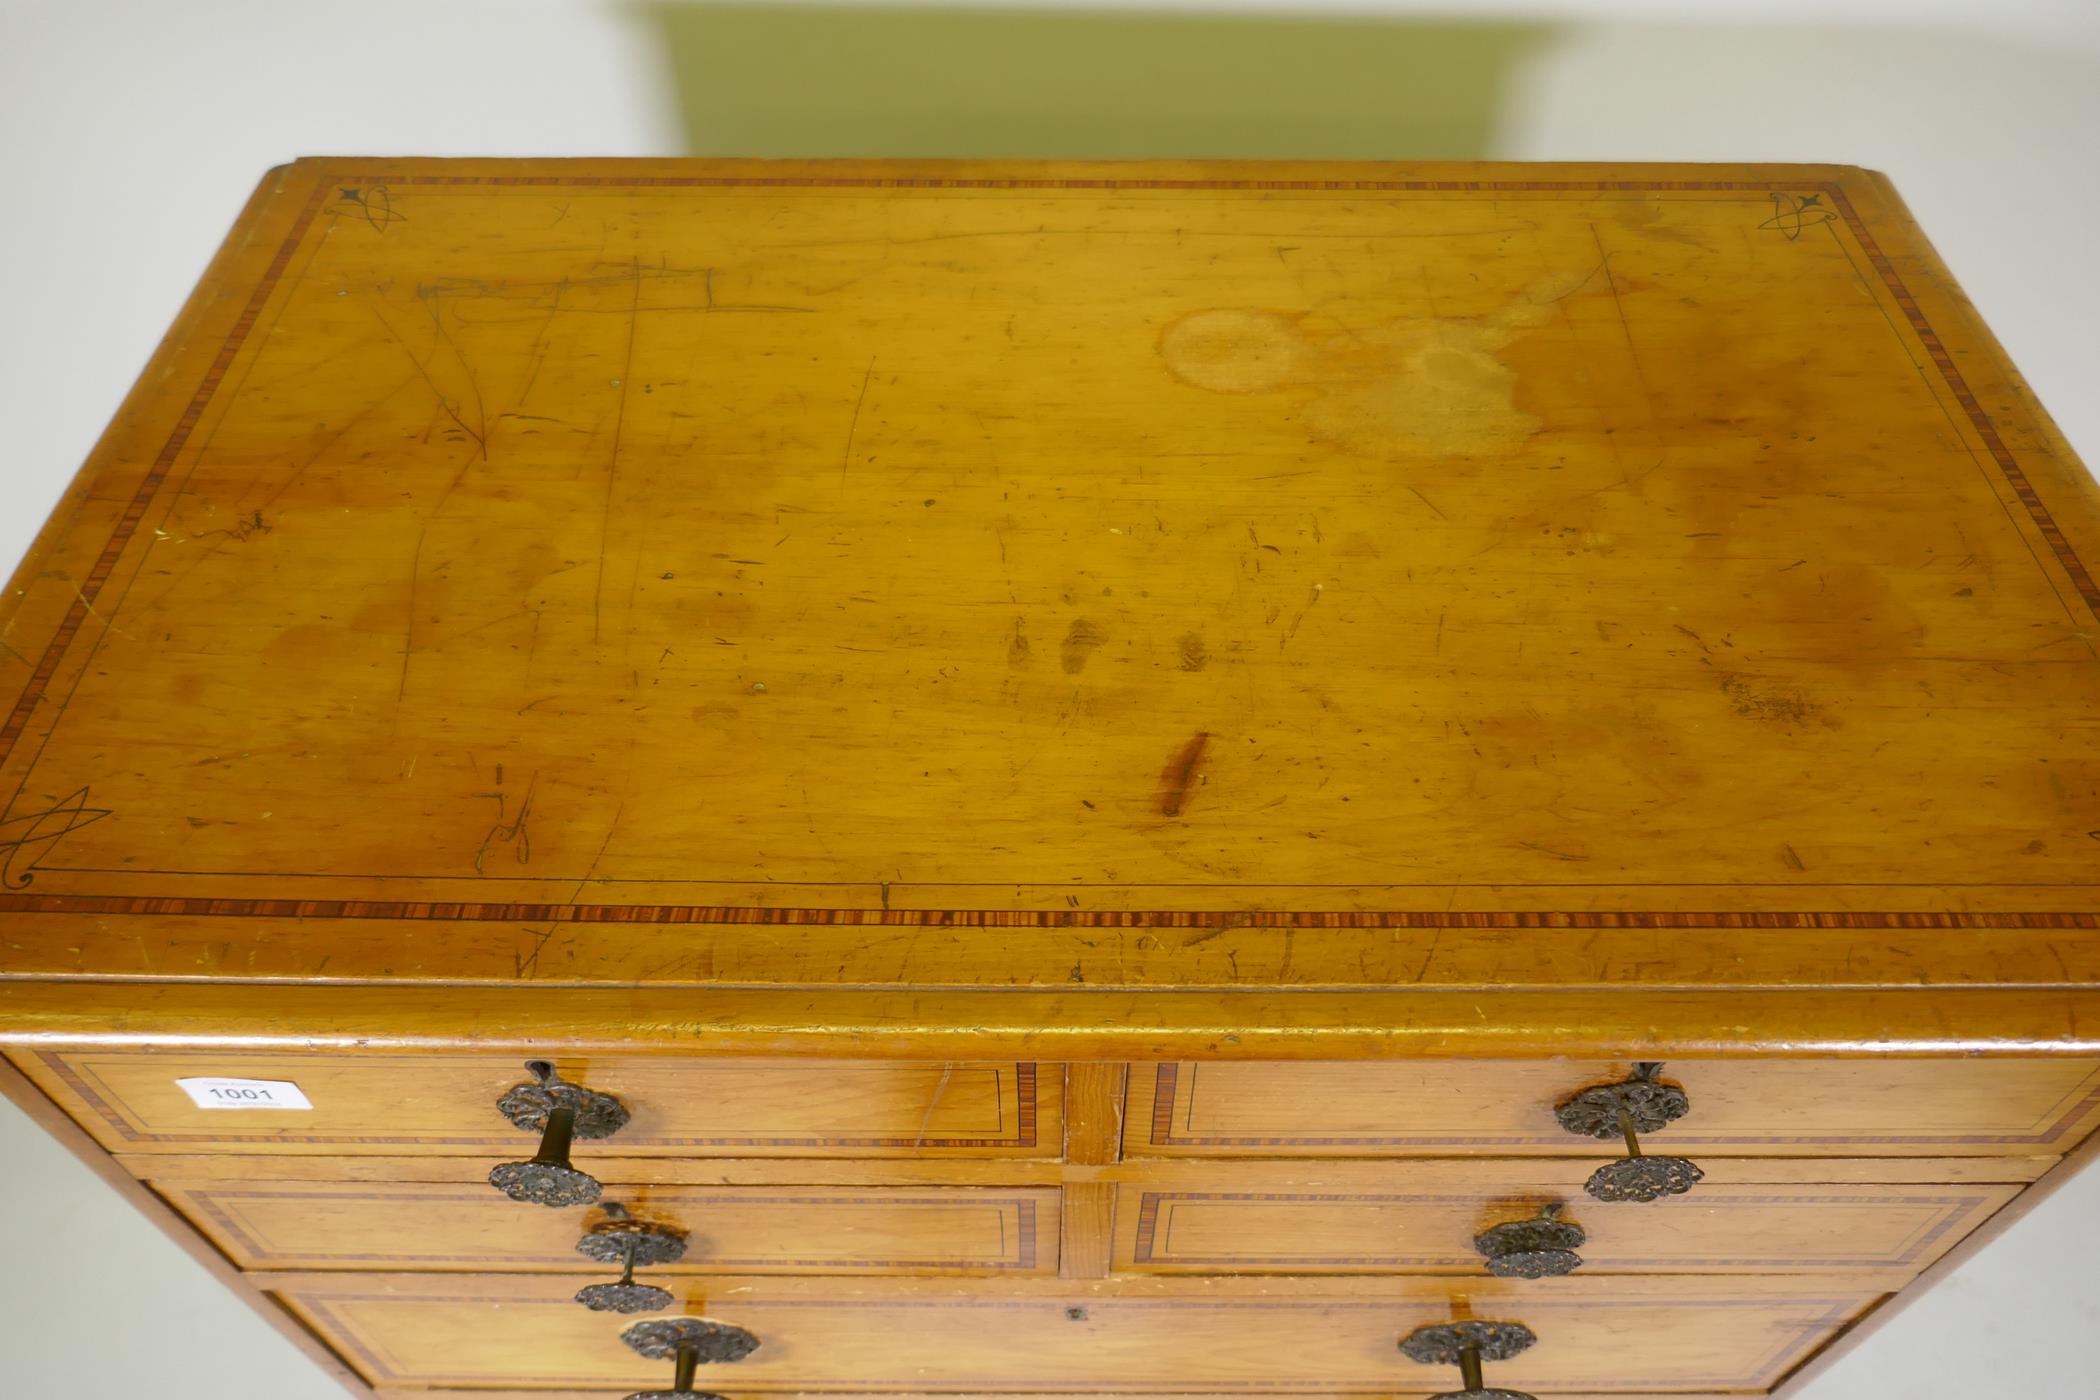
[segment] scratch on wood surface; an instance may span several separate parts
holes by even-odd
[[[478,452],[484,459],[487,455],[485,433],[476,431],[460,416],[456,402],[447,396],[430,371],[426,357],[419,357],[375,303],[370,304],[370,309],[387,333],[409,360],[437,400],[440,407],[465,434],[475,442]]]
[[[404,699],[410,671],[411,657],[416,647],[418,592],[420,577],[420,562],[430,526],[440,516],[472,466],[473,459],[469,458],[459,466],[429,513],[420,521],[410,564],[406,623],[400,671],[397,686],[397,704]]]
[[[557,931],[553,925],[543,929],[525,927],[522,931],[535,940],[529,953],[513,953],[515,974],[519,980],[530,980],[536,976],[542,953]]]
[[[950,1082],[954,1068],[952,1063],[943,1064],[942,1071],[920,1121],[914,1142],[914,1147],[924,1147],[931,1120]]]
[[[76,582],[69,580],[73,587],[77,597],[88,614],[102,624],[104,628],[130,640],[136,640],[131,634],[116,626],[113,621],[96,610],[92,602]]]
[[[548,354],[548,339],[553,323],[561,311],[562,298],[570,283],[565,276],[555,284],[546,318],[539,326],[526,354],[532,357],[530,371],[514,399],[519,411],[497,416],[499,421],[504,418],[550,421],[558,421],[521,412],[529,400]]]
[[[595,876],[595,872],[607,849],[624,812],[624,800],[616,808],[614,815],[608,825],[604,839],[568,901],[572,904],[577,902],[581,894]]]
[[[498,845],[509,845],[518,864],[530,864],[531,844],[528,823],[538,775],[536,771],[531,776],[514,819],[505,820],[506,797],[499,791],[495,796],[499,803],[499,818],[483,839],[473,858],[473,868],[477,874],[483,874],[485,860],[491,848]]]
[[[1241,911],[1224,920],[1215,927],[1191,935],[1183,940],[1180,946],[1184,949],[1200,945],[1250,923],[1256,918],[1256,911]]]
[[[472,366],[444,324],[437,289],[418,289],[432,320],[438,342],[450,350],[472,392],[479,431],[463,428],[475,439],[480,455],[485,461],[488,457],[488,416],[478,380]]]
[[[1600,256],[1600,264],[1621,325],[1636,379],[1640,384],[1644,395],[1651,394],[1639,352],[1633,338],[1621,295],[1610,267],[1609,255],[1604,248],[1596,226],[1593,221],[1589,227]]]
[[[47,809],[19,814],[9,811],[0,816],[0,887],[22,889],[33,883],[32,869],[63,835],[113,815],[113,809],[88,806],[90,789],[82,786]],[[14,865],[28,853],[19,873]]]
[[[593,643],[599,642],[602,635],[602,609],[605,565],[608,549],[625,416],[632,373],[634,349],[639,321],[640,297],[643,279],[639,259],[632,259],[632,294],[628,317],[628,331],[621,375],[617,383],[619,394],[616,406],[614,429],[607,465],[604,496],[601,511],[601,530],[597,564],[597,576],[593,599]]]
[[[1432,501],[1424,493],[1414,486],[1410,485],[1407,489],[1440,519],[1448,520],[1448,516]]]
[[[842,450],[841,467],[842,481],[848,471],[853,447],[857,433],[857,426],[872,377],[872,372],[877,357],[871,356],[864,375],[849,424],[849,431]]]

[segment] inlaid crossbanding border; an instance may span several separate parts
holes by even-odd
[[[1395,1253],[1342,1256],[1291,1255],[1279,1252],[1195,1256],[1173,1251],[1169,1242],[1174,1207],[1179,1203],[1372,1206],[1419,1205],[1465,1209],[1486,1203],[1479,1193],[1391,1193],[1371,1194],[1141,1191],[1131,1263],[1165,1265],[1196,1270],[1210,1268],[1260,1270],[1294,1266],[1345,1269],[1396,1269],[1446,1268],[1483,1271],[1478,1252],[1404,1255]],[[1615,1269],[1693,1270],[1727,1268],[1787,1273],[1909,1267],[1928,1255],[1955,1227],[1989,1204],[1992,1198],[1979,1194],[1939,1196],[1892,1196],[1728,1193],[1705,1190],[1690,1200],[1689,1209],[1702,1211],[1719,1205],[1782,1208],[1902,1206],[1937,1208],[1938,1214],[1894,1251],[1879,1257],[1646,1257],[1584,1253],[1587,1272],[1593,1276]]]
[[[565,1302],[540,1304],[508,1294],[477,1294],[467,1289],[440,1297],[381,1293],[310,1294],[293,1289],[280,1296],[310,1318],[325,1339],[356,1359],[372,1382],[440,1386],[447,1383],[404,1366],[344,1316],[343,1306],[360,1304],[497,1306],[521,1312],[534,1306],[568,1306]],[[1861,1310],[1868,1298],[1809,1297],[1783,1300],[1788,1311],[1798,1310],[1795,1331],[1748,1374],[1672,1376],[1644,1387],[1649,1390],[1767,1390]],[[1397,1316],[1407,1305],[1392,1298],[1234,1299],[1188,1297],[1160,1298],[1079,1296],[1072,1299],[1090,1312],[1110,1307],[1187,1313],[1214,1310],[1251,1312],[1262,1316],[1301,1311],[1309,1328],[1336,1312],[1372,1313],[1382,1320]],[[778,1378],[744,1369],[734,1377],[740,1393],[906,1391],[924,1393],[1010,1390],[1011,1377],[995,1375],[944,1378],[863,1376],[851,1383]],[[1656,1309],[1715,1311],[1779,1308],[1781,1301],[1769,1297],[1721,1298],[1594,1298],[1541,1296],[1524,1300],[1526,1316],[1561,1314],[1575,1327],[1606,1304],[1623,1327],[1638,1327],[1640,1311]],[[791,1309],[964,1309],[989,1313],[985,1325],[996,1331],[998,1313],[1064,1306],[1061,1299],[1049,1297],[1005,1298],[947,1296],[918,1298],[769,1298],[762,1305],[767,1311]],[[1288,1359],[1277,1363],[1284,1376],[1249,1381],[1205,1380],[1206,1391],[1260,1395],[1333,1395],[1334,1384],[1290,1380]],[[1030,1392],[1097,1393],[1107,1385],[1132,1394],[1162,1394],[1188,1390],[1188,1385],[1134,1382],[1119,1378],[1076,1382],[1029,1381]],[[621,1385],[620,1376],[635,1374],[609,1357],[609,1364],[594,1374],[540,1374],[534,1383],[592,1387]]]
[[[206,1145],[251,1143],[314,1145],[455,1146],[498,1149],[517,1145],[519,1137],[494,1133],[463,1136],[356,1134],[351,1133],[299,1135],[279,1131],[241,1132],[228,1127],[160,1134],[134,1128],[118,1108],[94,1087],[66,1052],[35,1050],[35,1059],[127,1144],[173,1143]],[[1011,1066],[1014,1078],[1014,1126],[1012,1134],[994,1137],[858,1136],[683,1137],[627,1135],[621,1145],[628,1147],[866,1150],[910,1149],[917,1151],[980,1149],[1030,1150],[1038,1146],[1038,1064],[1018,1061]],[[1005,1065],[992,1067],[1002,1124],[1006,1107]],[[153,1052],[129,1052],[150,1059]]]
[[[1444,1148],[1507,1150],[1512,1148],[1567,1145],[1567,1134],[1331,1136],[1285,1135],[1233,1136],[1188,1134],[1176,1131],[1177,1098],[1182,1084],[1182,1064],[1169,1062],[1157,1065],[1148,1142],[1153,1147],[1298,1149],[1343,1147],[1397,1150]],[[1893,1146],[2015,1146],[2043,1151],[2060,1150],[2066,1137],[2083,1128],[2100,1108],[2100,1071],[2096,1071],[2061,1101],[2057,1118],[2038,1121],[2031,1132],[2011,1134],[1942,1133],[1910,1135],[1702,1135],[1695,1128],[1676,1127],[1670,1141],[1687,1147],[1837,1147],[1852,1149]],[[1201,1065],[1190,1065],[1190,1096],[1181,1106],[1193,1112],[1194,1077]],[[1873,1155],[1861,1150],[1850,1155]]]
[[[72,646],[127,549],[333,190],[341,186],[864,189],[969,190],[1157,190],[1399,194],[1772,193],[1773,181],[1619,180],[1443,180],[781,175],[491,175],[396,173],[374,180],[348,171],[323,169],[188,402],[121,515],[0,728],[0,765],[6,764]],[[855,923],[1028,927],[1202,927],[1208,921],[1256,922],[1239,913],[1142,910],[885,910],[779,909],[729,905],[490,903],[393,900],[307,900],[46,894],[0,890],[0,911],[71,914],[325,919],[360,918],[448,921]],[[1752,915],[1626,911],[1484,912],[1469,914],[1276,914],[1264,927],[1706,927],[1830,928],[2094,927],[2096,915],[2080,912],[1985,915],[1787,911]],[[1828,198],[2033,525],[2096,621],[2100,621],[2100,588],[2047,507],[1900,273],[1837,180],[1778,182]]]
[[[1943,930],[2100,929],[2100,913],[2089,911],[1324,911],[1085,909],[1024,910],[819,907],[719,905],[235,898],[0,893],[0,911],[49,914],[301,919],[367,919],[584,924],[885,926],[906,927],[1209,929],[1492,929]]]
[[[759,1205],[819,1209],[843,1207],[982,1209],[995,1214],[999,1255],[967,1258],[738,1257],[707,1250],[688,1256],[684,1267],[665,1265],[658,1270],[667,1275],[765,1270],[806,1270],[812,1272],[897,1271],[1034,1272],[1038,1264],[1037,1198],[962,1187],[942,1195],[904,1189],[860,1194],[806,1195],[674,1188],[651,1195],[651,1212],[674,1206],[686,1211]],[[267,1200],[354,1202],[389,1208],[401,1204],[403,1198],[368,1188],[314,1189],[247,1187],[232,1182],[207,1185],[165,1187],[163,1192],[178,1209],[193,1208],[250,1258],[249,1269],[291,1268],[277,1260],[287,1253],[261,1240],[235,1213],[236,1202]],[[407,1261],[435,1266],[493,1267],[488,1254],[330,1252],[327,1267],[350,1265],[403,1268]],[[481,1206],[490,1199],[487,1191],[427,1189],[416,1191],[411,1204]],[[511,1258],[503,1266],[521,1273],[545,1271],[545,1263]],[[701,1216],[693,1232],[705,1238],[706,1217]],[[1010,1218],[1014,1229],[1011,1241],[1006,1238]]]

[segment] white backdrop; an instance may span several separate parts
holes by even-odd
[[[0,565],[16,560],[132,381],[262,170],[298,154],[678,155],[690,136],[651,12],[628,3],[154,0],[0,0],[0,268],[7,319],[0,340]],[[1532,5],[1361,3],[1321,6],[1328,13],[1550,21],[1549,37],[1510,74],[1490,154],[1523,159],[1817,160],[1886,169],[2074,445],[2100,462],[2100,358],[2088,329],[2100,314],[2100,0],[1537,0]],[[125,1377],[171,1400],[330,1397],[341,1392],[11,1109],[0,1106],[0,1348],[11,1393],[84,1400]],[[1813,1387],[1810,1400],[1931,1400],[2015,1392],[2039,1400],[2089,1400],[2100,1365],[2100,1289],[2060,1243],[2100,1238],[2100,1171],[2052,1201]],[[1311,13],[1281,0],[1269,5],[1155,3],[1152,10]]]

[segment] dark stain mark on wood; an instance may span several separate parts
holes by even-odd
[[[1187,672],[1200,672],[1206,667],[1209,658],[1204,640],[1200,634],[1192,632],[1182,636],[1178,641],[1179,661],[1180,669]]]
[[[1737,674],[1726,674],[1720,678],[1720,686],[1737,715],[1783,728],[1798,726],[1821,716],[1821,707],[1812,701],[1805,690],[1793,685]]]
[[[1797,871],[1805,871],[1805,865],[1802,859],[1792,846],[1787,843],[1782,843],[1781,849],[1781,857],[1784,863],[1790,868]]]
[[[1031,647],[1024,631],[1023,619],[1015,618],[1013,634],[1009,644],[1007,659],[1010,667],[1018,669],[1027,665],[1030,659]]]
[[[1198,732],[1179,748],[1162,773],[1160,807],[1161,815],[1171,818],[1181,815],[1192,792],[1210,737],[1207,732]]]
[[[1077,674],[1084,669],[1093,654],[1106,640],[1106,634],[1091,620],[1080,618],[1072,623],[1061,646],[1061,667],[1066,674]]]

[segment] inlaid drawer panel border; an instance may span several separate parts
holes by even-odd
[[[310,1294],[292,1288],[280,1295],[294,1310],[305,1314],[338,1349],[355,1356],[369,1382],[457,1388],[458,1381],[423,1381],[389,1357],[336,1310],[339,1305],[364,1303],[497,1305],[515,1311],[535,1306],[572,1307],[566,1300],[522,1300],[514,1294],[462,1291],[441,1296],[390,1292]],[[1821,1309],[1748,1375],[1671,1377],[1667,1383],[1629,1386],[1629,1394],[1671,1394],[1702,1390],[1769,1390],[1874,1301],[1874,1297],[1809,1297],[1785,1299],[1790,1307]],[[1347,1310],[1394,1318],[1397,1336],[1411,1301],[1395,1298],[1094,1298],[1073,1300],[1176,1311],[1215,1310],[1316,1314]],[[930,1383],[924,1376],[865,1378],[853,1386],[769,1377],[745,1370],[735,1377],[735,1390],[745,1394],[854,1393],[913,1391],[926,1394],[1012,1389],[1009,1376],[959,1377]],[[1579,1316],[1608,1303],[1616,1315],[1641,1308],[1718,1311],[1772,1303],[1767,1297],[1729,1299],[1537,1297],[1518,1302],[1498,1299],[1495,1308],[1537,1322],[1543,1313],[1572,1314],[1568,1327],[1580,1327]],[[1042,1308],[1044,1297],[949,1297],[767,1298],[764,1309],[965,1308],[994,1312]],[[1238,1382],[1211,1379],[1197,1389],[1255,1395],[1332,1395],[1337,1389],[1332,1383],[1287,1384],[1270,1379]],[[614,1388],[627,1382],[606,1377],[635,1374],[631,1358],[620,1357],[616,1335],[608,1331],[607,1371],[599,1376],[548,1376],[551,1387]],[[1060,1383],[1030,1380],[1028,1390],[1045,1393],[1098,1393],[1104,1389],[1100,1381]],[[1126,1382],[1119,1389],[1130,1394],[1176,1394],[1191,1388],[1164,1383]],[[1405,1390],[1404,1360],[1395,1353],[1395,1390]],[[709,1313],[734,1322],[734,1299]],[[1552,1323],[1534,1328],[1545,1336]]]
[[[1217,1192],[1140,1190],[1132,1263],[1261,1270],[1295,1265],[1341,1268],[1461,1268],[1477,1272],[1482,1260],[1477,1252],[1430,1255],[1364,1255],[1330,1258],[1271,1255],[1218,1256],[1156,1255],[1163,1210],[1181,1202],[1332,1203],[1354,1205],[1414,1204],[1451,1207],[1454,1215],[1470,1215],[1481,1203],[1478,1193],[1393,1193],[1371,1194]],[[1749,1259],[1627,1258],[1599,1259],[1588,1272],[1594,1276],[1616,1268],[1700,1271],[1724,1266],[1776,1273],[1902,1269],[1918,1264],[1966,1220],[1996,1203],[2002,1207],[2014,1192],[2004,1192],[1894,1198],[1894,1204],[1943,1207],[1929,1225],[1903,1242],[1902,1252],[1891,1257],[1769,1260]],[[1853,1207],[1876,1204],[1865,1196],[1777,1196],[1708,1192],[1686,1199],[1686,1208],[1728,1205],[1791,1207],[1823,1205]],[[1679,1208],[1676,1202],[1638,1208],[1650,1210]]]
[[[961,1188],[941,1196],[903,1189],[878,1190],[865,1195],[764,1196],[764,1205],[820,1207],[863,1205],[891,1208],[924,1205],[951,1209],[981,1207],[997,1212],[1003,1257],[959,1261],[951,1259],[745,1259],[709,1254],[697,1257],[707,1273],[800,1268],[814,1272],[914,1271],[1035,1272],[1042,1258],[1038,1248],[1045,1232],[1054,1243],[1055,1233],[1039,1231],[1037,1195],[1003,1195],[983,1189]],[[236,1182],[193,1186],[171,1184],[159,1189],[179,1211],[192,1207],[251,1259],[250,1269],[267,1270],[292,1267],[268,1262],[277,1251],[255,1237],[217,1197],[237,1189],[242,1200],[329,1200],[392,1203],[396,1197],[351,1186],[339,1191],[272,1189],[265,1183],[246,1190]],[[409,1255],[416,1263],[457,1265],[519,1274],[567,1272],[559,1267],[523,1263],[490,1264],[485,1255]],[[683,1188],[675,1196],[679,1207],[753,1205],[753,1192],[728,1190],[694,1194]],[[403,1268],[407,1260],[399,1253],[331,1253],[331,1263]],[[420,1202],[486,1205],[490,1192],[463,1188],[455,1192],[419,1191]],[[658,1267],[662,1273],[691,1275],[701,1271],[669,1265]],[[1005,1247],[1009,1206],[1015,1234],[1010,1249]],[[579,1259],[574,1269],[581,1273],[599,1267]]]
[[[1564,1133],[1440,1136],[1410,1134],[1403,1136],[1213,1136],[1176,1133],[1176,1109],[1188,1107],[1193,1099],[1195,1074],[1189,1074],[1189,1099],[1181,1099],[1183,1062],[1157,1064],[1146,1146],[1172,1148],[1236,1147],[1303,1148],[1361,1147],[1368,1148],[1423,1147],[1478,1148],[1556,1146],[1576,1146]],[[2076,1144],[2063,1140],[2100,1110],[2100,1070],[2059,1101],[2058,1115],[2025,1134],[1815,1135],[1703,1135],[1694,1127],[1675,1128],[1671,1141],[1703,1146],[1822,1147],[1870,1148],[1875,1146],[1932,1144],[2031,1147],[2041,1151],[2064,1150]],[[1186,1065],[1194,1072],[1200,1063]]]
[[[883,1136],[841,1137],[649,1137],[624,1140],[619,1146],[631,1149],[636,1144],[668,1148],[712,1148],[729,1147],[891,1150],[1032,1149],[1038,1146],[1039,1088],[1043,1078],[1035,1061],[985,1063],[980,1067],[993,1075],[1003,1116],[1005,1101],[1005,1076],[1012,1071],[1015,1121],[1012,1136],[980,1137]],[[335,1146],[355,1145],[452,1146],[501,1150],[515,1145],[516,1138],[494,1130],[476,1135],[299,1134],[282,1132],[240,1132],[229,1127],[206,1132],[155,1133],[138,1130],[66,1058],[67,1052],[34,1051],[37,1062],[66,1087],[118,1137],[128,1144],[175,1143],[204,1145],[208,1143]],[[1061,1087],[1061,1072],[1050,1076],[1053,1092]]]

